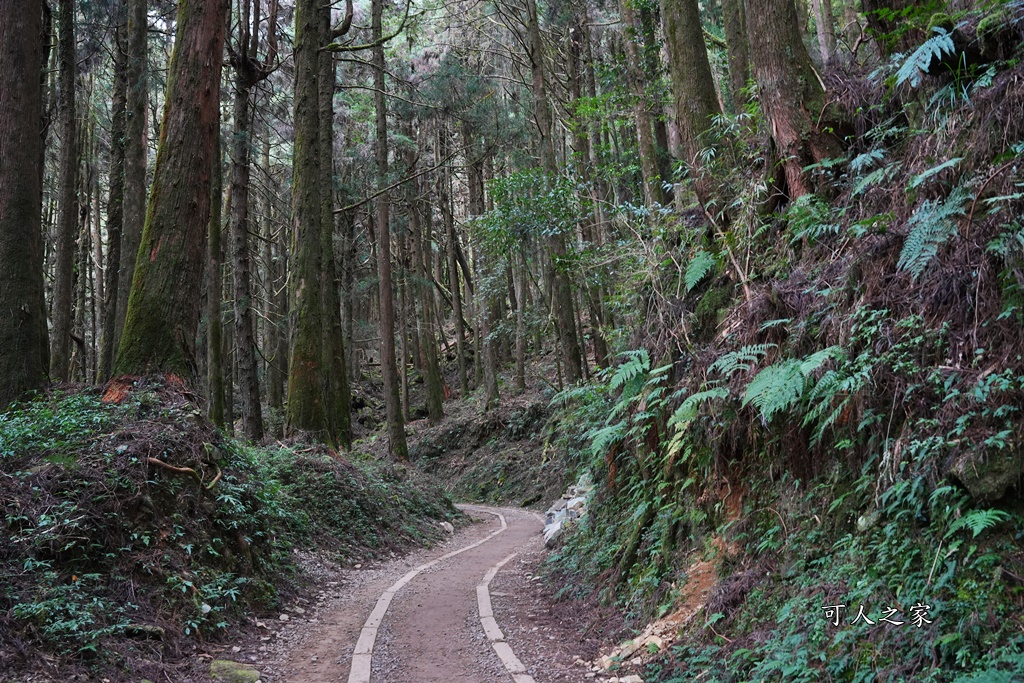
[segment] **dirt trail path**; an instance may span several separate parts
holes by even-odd
[[[536,649],[524,647],[522,662],[515,656],[516,638],[504,638],[502,616],[516,597],[497,591],[492,616],[489,590],[480,586],[496,575],[495,585],[500,585],[504,576],[529,576],[540,557],[542,522],[537,514],[523,510],[464,505],[464,510],[479,521],[456,534],[445,545],[385,564],[380,568],[360,571],[358,580],[333,589],[334,601],[302,626],[293,638],[294,646],[265,667],[266,679],[296,683],[542,683],[547,680],[566,680],[562,676],[538,675],[541,669],[550,669],[557,656],[539,662]],[[514,630],[538,632],[538,628],[526,629],[507,617],[503,620]],[[537,637],[552,638],[548,633],[535,633]]]

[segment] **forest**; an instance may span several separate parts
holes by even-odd
[[[787,681],[1024,682],[1024,224],[1024,1],[1009,0],[0,0],[0,681],[238,681],[208,665],[235,637],[324,587],[323,567],[344,573],[450,543],[502,510],[543,510],[569,487],[587,506],[531,568],[580,669],[554,679],[529,662],[495,680]],[[341,680],[278,673],[267,663],[261,681]],[[426,680],[373,670],[374,681]]]

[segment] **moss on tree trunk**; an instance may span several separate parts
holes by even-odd
[[[200,288],[205,262],[206,232],[210,206],[210,186],[216,124],[219,116],[220,74],[225,33],[227,0],[213,0],[201,3],[184,0],[179,4],[175,44],[170,63],[164,113],[151,193],[115,367],[115,374],[171,373],[193,379],[196,370],[195,339],[200,310]]]

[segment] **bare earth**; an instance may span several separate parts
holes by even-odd
[[[353,652],[364,623],[381,595],[410,570],[483,539],[501,528],[496,513],[503,514],[508,527],[480,545],[425,569],[397,592],[380,626],[373,652],[371,683],[510,683],[513,679],[486,638],[479,618],[476,588],[490,569],[511,555],[517,555],[501,568],[491,585],[493,604],[498,626],[536,683],[586,682],[587,669],[573,662],[578,656],[588,660],[595,655],[598,642],[581,638],[581,623],[552,611],[540,582],[533,579],[534,571],[544,556],[540,516],[526,510],[464,506],[476,523],[456,533],[446,544],[374,567],[349,570],[326,578],[317,604],[290,610],[287,621],[267,622],[262,639],[243,644],[236,653],[229,650],[221,656],[254,664],[262,673],[262,683],[345,683],[349,677]]]

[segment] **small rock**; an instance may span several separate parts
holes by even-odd
[[[318,656],[312,656],[311,659],[311,661],[315,662],[318,661]]]
[[[287,614],[282,614],[279,616],[279,620],[283,622],[286,622],[290,620],[290,616]]]
[[[439,525],[449,534],[454,534],[455,530],[454,526],[450,523],[446,521],[442,521]]]
[[[628,675],[619,679],[620,683],[644,683],[644,680],[638,675],[632,674],[634,675]]]
[[[262,628],[267,628],[266,624],[262,621],[258,620],[255,623],[256,626]]]
[[[232,648],[232,652],[234,653],[238,653],[241,652],[241,648],[238,646],[233,646]]]
[[[354,565],[355,570],[356,569],[360,569],[362,568],[362,564],[360,563],[358,563]]]
[[[210,673],[212,678],[216,681],[221,681],[224,683],[257,683],[260,679],[260,673],[254,668],[248,665],[228,660],[214,660],[210,666]]]
[[[301,615],[305,614],[306,610],[300,607],[294,607],[291,611],[297,614]]]

